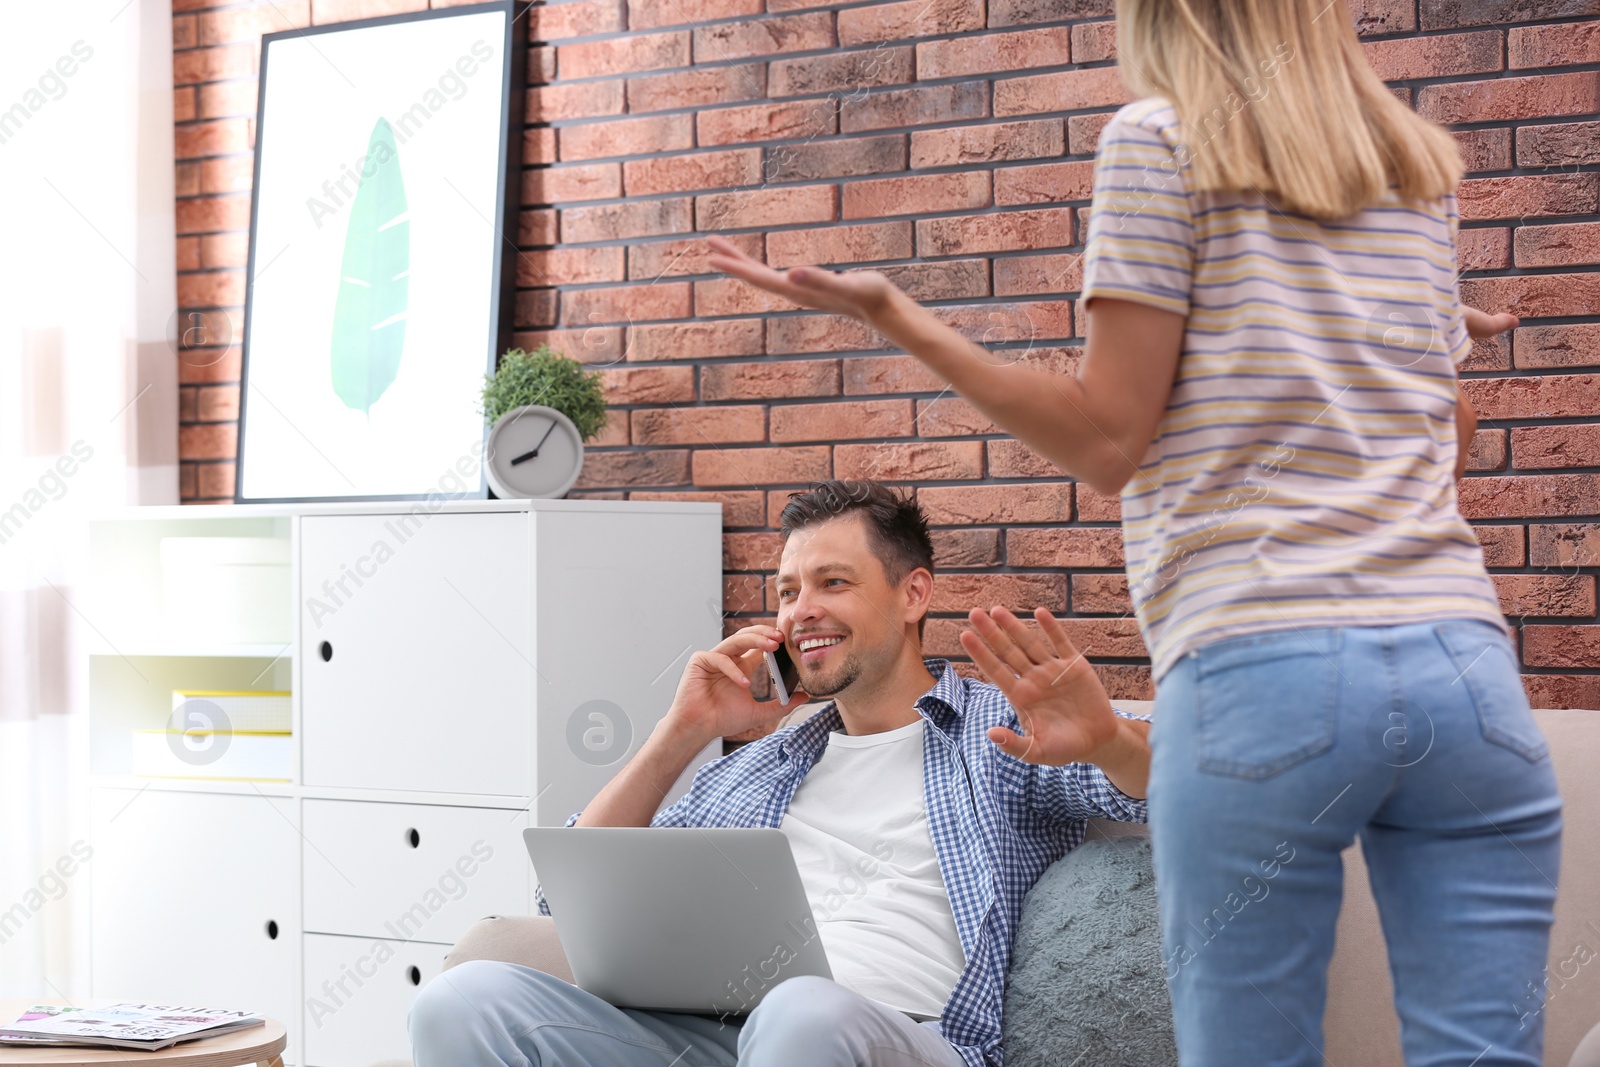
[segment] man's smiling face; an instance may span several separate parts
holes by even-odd
[[[813,697],[836,697],[864,678],[870,688],[890,670],[905,641],[905,602],[900,588],[890,584],[883,564],[874,548],[870,527],[862,514],[850,513],[792,532],[785,542],[776,581],[778,608],[777,628],[784,633],[788,650],[797,665],[801,687]]]

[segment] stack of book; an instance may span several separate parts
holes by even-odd
[[[248,1012],[136,1002],[123,1002],[96,1009],[80,1009],[61,1005],[41,1004],[30,1006],[16,1021],[0,1026],[0,1045],[59,1046],[96,1047],[156,1051],[184,1041],[216,1036],[265,1024],[265,1017]]]
[[[277,781],[292,781],[292,718],[290,694],[285,691],[242,691],[172,690],[172,716],[166,729],[132,731],[132,774],[142,777]]]

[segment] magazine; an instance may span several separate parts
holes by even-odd
[[[224,1034],[266,1023],[264,1017],[254,1013],[212,1008],[137,1002],[122,1002],[99,1008],[83,1008],[46,1004],[33,1004],[13,1022],[0,1026],[0,1044],[63,1045],[158,1050],[180,1042]]]

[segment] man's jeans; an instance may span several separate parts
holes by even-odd
[[[742,1025],[732,1016],[725,1025],[717,1017],[615,1008],[596,996],[540,971],[510,963],[471,961],[445,971],[422,989],[408,1016],[416,1067],[585,1067],[891,1067],[965,1067],[962,1058],[941,1035],[935,1023],[920,1023],[825,978],[795,977],[775,985]]]
[[[1322,1067],[1321,1023],[1342,887],[1341,850],[1359,835],[1385,933],[1406,1062],[1411,1067],[1537,1067],[1542,1063],[1544,976],[1558,873],[1561,805],[1545,742],[1532,717],[1509,640],[1490,623],[1466,619],[1424,624],[1289,629],[1217,640],[1186,655],[1163,679],[1157,692],[1149,805],[1166,967],[1183,1067]]]

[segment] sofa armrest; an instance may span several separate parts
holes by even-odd
[[[488,916],[474,924],[447,954],[444,964],[446,969],[469,960],[485,959],[520,964],[549,974],[571,983],[573,976],[556,931],[553,918],[546,916]]]
[[[1600,1067],[1600,1024],[1597,1024],[1580,1043],[1573,1055],[1568,1067]]]

